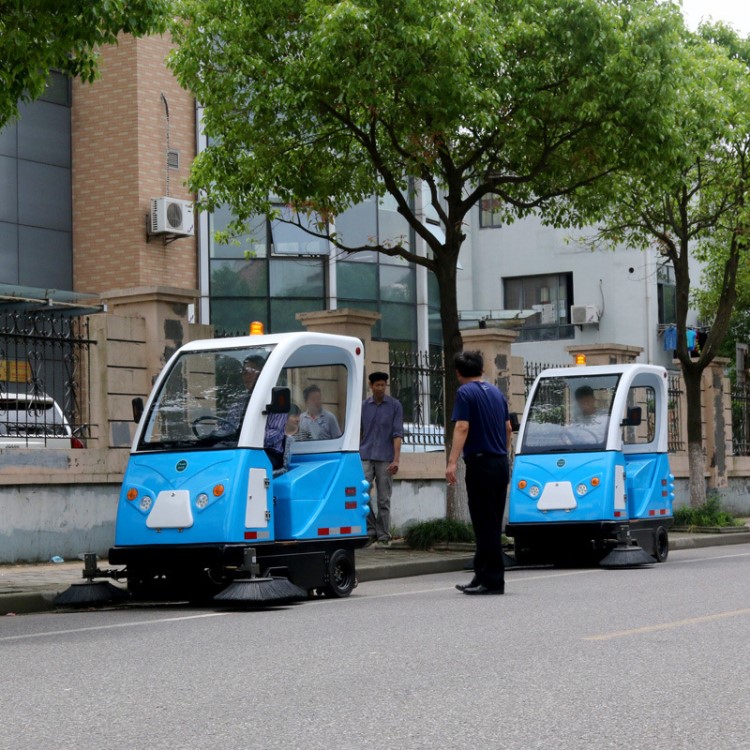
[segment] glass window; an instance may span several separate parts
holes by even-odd
[[[337,238],[340,242],[351,247],[377,244],[377,223],[375,199],[372,197],[349,208],[335,218],[335,230]],[[354,260],[361,260],[363,254],[355,254],[349,259]]]
[[[18,284],[18,265],[19,261],[18,256],[18,228],[17,224],[11,223],[0,222],[0,283]]]
[[[62,73],[56,71],[52,71],[49,76],[46,88],[40,99],[44,101],[69,107],[71,103],[71,88],[70,79]]]
[[[220,258],[261,258],[267,256],[267,222],[265,217],[251,217],[245,224],[246,232],[240,235],[232,237],[227,243],[218,243],[214,237],[215,232],[226,230],[232,219],[232,215],[227,207],[220,207],[209,216],[211,251],[211,257]]]
[[[626,410],[622,420],[622,436],[624,444],[645,444],[653,442],[655,437],[656,395],[654,388],[649,386],[634,386],[629,389]]]
[[[335,439],[342,435],[346,415],[348,372],[344,365],[318,365],[306,367],[286,367],[282,372],[278,384],[291,388],[292,412],[299,408],[299,421],[295,431],[287,430],[287,435],[292,434],[294,441],[314,441]]]
[[[378,239],[380,244],[387,247],[400,246],[408,250],[410,246],[410,227],[405,218],[398,213],[396,200],[389,193],[379,199],[378,210]],[[399,265],[408,264],[403,258],[381,255],[381,262]]]
[[[71,118],[69,109],[42,100],[21,105],[18,126],[18,158],[65,167],[71,167]]]
[[[412,303],[416,301],[415,276],[415,269],[412,267],[390,266],[382,265],[380,268],[380,278],[381,298],[386,301],[399,302],[410,302]]]
[[[337,279],[337,297],[344,298],[374,300],[378,299],[378,263],[365,264],[344,262],[338,261],[336,265]]]
[[[305,330],[303,324],[295,318],[297,313],[315,311],[324,309],[323,300],[283,298],[285,299],[271,299],[270,305],[271,309],[271,319],[270,332],[277,333]]]
[[[612,405],[620,375],[593,376],[549,377],[539,381],[534,391],[524,431],[522,453],[599,451],[605,449]]]
[[[314,232],[325,232],[327,227],[319,225],[320,219],[317,215],[308,216],[304,214],[295,213],[291,208],[285,206],[280,208],[280,219],[273,220],[270,226],[272,250],[273,254],[308,255],[329,255],[329,249],[328,241],[322,238],[318,238],[307,232],[304,227]],[[297,226],[295,222],[299,222],[301,226]]]
[[[302,260],[270,260],[270,294],[272,298],[285,297],[302,297],[323,298],[325,293],[323,263],[318,259]]]
[[[662,265],[657,270],[658,324],[667,325],[676,323],[676,285],[674,269],[671,265]]]
[[[534,313],[525,319],[524,325],[520,330],[519,341],[542,341],[574,338],[574,328],[570,323],[570,307],[573,301],[573,282],[572,273],[565,273],[509,278],[503,279],[504,295],[504,310],[525,310]]]
[[[259,321],[268,329],[268,302],[266,298],[255,299],[249,298],[221,299],[212,296],[210,302],[210,316],[211,324],[215,326],[217,333],[228,335],[248,335],[250,322]]]
[[[258,260],[211,260],[211,295],[217,297],[266,297],[268,292],[268,265],[264,259]]]
[[[25,225],[67,231],[71,231],[71,173],[69,169],[23,160],[18,160],[18,185],[19,223]]]
[[[19,255],[19,284],[52,289],[72,289],[72,242],[71,233],[25,226],[18,226]]]
[[[233,350],[183,353],[174,364],[159,388],[150,411],[138,446],[140,450],[200,448],[229,448],[236,447],[245,413],[257,379],[271,351],[270,347],[249,347]]]
[[[4,156],[0,156],[0,221],[4,221],[17,223],[18,217],[17,159]]]
[[[378,301],[373,301],[358,299],[348,299],[338,295],[338,309],[349,308],[353,308],[376,312],[380,312]],[[381,338],[381,322],[379,319],[372,327],[372,335],[373,339],[377,340]]]
[[[382,339],[412,342],[416,341],[416,307],[412,305],[382,302],[380,307],[381,317],[381,335]]]
[[[0,129],[0,154],[15,157],[17,156],[17,126],[15,122],[4,125],[6,126]]]
[[[502,203],[499,197],[492,195],[486,195],[481,199],[479,208],[480,212],[480,228],[492,228],[504,226],[501,209]]]

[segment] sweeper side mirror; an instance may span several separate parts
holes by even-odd
[[[132,406],[133,420],[136,424],[139,423],[144,411],[144,400],[140,397],[136,397],[132,399]]]
[[[289,387],[277,386],[272,388],[271,402],[267,404],[264,413],[269,414],[282,414],[290,412],[291,404],[291,392]]]
[[[641,407],[629,407],[627,410],[625,419],[621,422],[621,427],[639,427],[642,421],[642,411]]]
[[[520,428],[520,422],[517,413],[512,412],[508,414],[512,432],[518,432]]]

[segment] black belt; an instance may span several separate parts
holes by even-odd
[[[495,458],[498,457],[502,458],[503,457],[507,457],[507,453],[505,454],[490,453],[484,452],[472,454],[468,456],[464,456],[464,460],[475,458],[491,457]]]

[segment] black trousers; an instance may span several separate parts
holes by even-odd
[[[466,470],[466,482],[469,511],[476,539],[476,551],[474,565],[476,582],[491,588],[500,588],[504,586],[504,568],[501,537],[503,517],[509,479],[509,464],[507,456],[487,455],[473,455],[465,458]]]

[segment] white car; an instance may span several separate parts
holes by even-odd
[[[440,452],[445,450],[445,431],[443,426],[431,424],[404,423],[404,436],[401,451],[403,453],[417,453]]]
[[[22,391],[3,388],[0,392],[0,448],[16,447],[23,448],[84,448],[83,442],[78,438],[73,436],[71,428],[60,407],[52,397],[44,393],[35,395]]]

